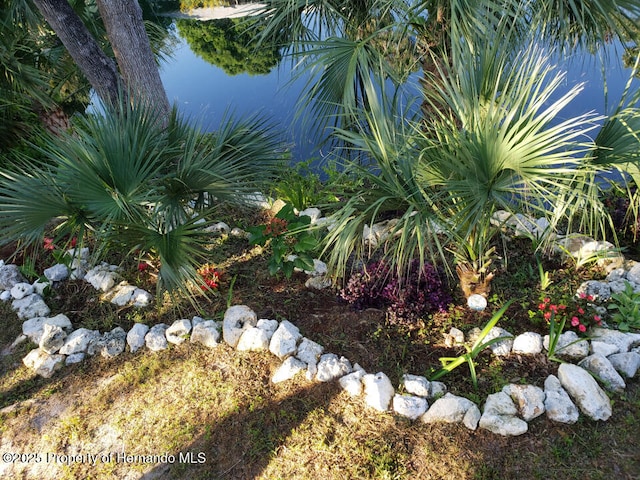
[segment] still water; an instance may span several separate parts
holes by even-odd
[[[240,117],[257,113],[263,114],[277,125],[291,151],[293,162],[326,157],[327,152],[319,149],[314,140],[295,116],[297,101],[306,81],[303,77],[292,83],[292,65],[285,59],[267,75],[251,75],[247,74],[229,75],[220,68],[207,62],[193,52],[186,40],[180,37],[176,28],[179,41],[172,58],[161,66],[161,76],[170,101],[175,102],[182,113],[192,118],[206,130],[215,129],[225,114],[231,112]],[[566,71],[566,90],[578,83],[584,83],[584,91],[561,113],[564,118],[576,116],[586,112],[609,113],[617,106],[630,74],[630,69],[624,68],[621,59],[622,48],[618,45],[609,45],[606,50],[609,60],[604,73],[597,58],[588,55],[576,53],[572,58],[558,61],[561,69]],[[606,100],[602,89],[605,81],[608,92]],[[634,79],[634,88],[638,87],[638,81]],[[411,81],[417,84],[417,77]]]

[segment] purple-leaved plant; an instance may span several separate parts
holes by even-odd
[[[452,300],[446,283],[442,281],[441,276],[436,268],[431,263],[425,263],[420,271],[418,260],[413,260],[406,278],[399,278],[395,269],[391,269],[385,262],[374,262],[366,266],[362,271],[353,274],[340,294],[342,298],[359,309],[372,308],[383,308],[387,310],[390,320],[397,323],[412,323],[422,316],[433,312],[446,310]]]

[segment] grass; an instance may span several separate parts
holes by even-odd
[[[224,345],[211,349],[187,343],[159,352],[125,353],[114,359],[91,358],[80,364],[66,367],[49,380],[34,376],[20,362],[33,345],[25,343],[0,358],[0,452],[102,455],[96,463],[84,462],[15,465],[14,478],[313,479],[563,479],[638,478],[640,458],[636,445],[640,424],[640,388],[637,380],[631,380],[623,395],[613,395],[613,416],[608,422],[595,422],[582,417],[576,425],[558,425],[542,417],[530,422],[527,435],[507,439],[482,430],[472,432],[459,425],[428,425],[365,409],[362,399],[352,399],[335,384],[310,383],[302,376],[278,385],[269,381],[280,362],[268,353],[239,353]],[[230,294],[233,304],[248,304],[263,318],[290,319],[310,338],[324,345],[327,351],[343,355],[373,373],[383,370],[397,387],[402,373],[426,374],[441,356],[451,356],[456,350],[443,348],[442,336],[452,325],[465,330],[486,323],[488,313],[471,312],[459,307],[423,320],[412,327],[390,324],[381,310],[356,312],[337,300],[334,292],[305,290],[304,276],[296,275],[289,281],[266,274],[267,259],[240,239],[220,239],[212,259],[224,271],[218,296],[196,309],[189,305],[159,305],[144,311],[106,305],[80,283],[63,283],[49,300],[61,311],[68,311],[75,325],[128,328],[139,319],[151,324],[199,315],[220,319]],[[539,383],[557,366],[548,361],[523,358],[497,359],[485,353],[478,356],[479,391],[474,391],[467,372],[462,367],[443,379],[451,391],[479,402],[508,382]],[[500,324],[514,333],[544,327],[531,321],[527,311],[536,307],[538,291],[536,269],[531,277],[527,264],[536,265],[524,242],[511,247],[523,249],[494,281],[492,310],[508,298],[517,298]],[[599,275],[597,271],[581,270],[548,261],[544,268],[554,275],[547,293],[553,295],[577,286],[583,278]],[[0,333],[0,345],[4,350],[20,333],[21,323],[7,305],[0,305],[4,323]],[[167,455],[174,460],[166,464],[122,461],[117,455]],[[151,281],[136,273],[138,282]]]

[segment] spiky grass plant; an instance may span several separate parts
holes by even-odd
[[[79,118],[72,132],[44,138],[40,159],[25,158],[11,170],[0,173],[0,226],[3,243],[18,241],[26,246],[39,243],[47,229],[54,228],[57,239],[76,237],[85,240],[89,234],[95,239],[97,255],[115,251],[119,256],[138,250],[152,253],[160,263],[158,289],[184,290],[187,285],[200,282],[196,269],[204,262],[208,237],[205,231],[217,206],[223,201],[242,205],[250,193],[259,189],[271,178],[280,159],[277,138],[259,117],[238,121],[227,119],[216,133],[205,134],[187,124],[174,113],[165,127],[161,124],[151,106],[126,104],[105,111],[103,115],[90,115]]]

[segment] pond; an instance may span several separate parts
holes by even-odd
[[[323,158],[329,153],[317,147],[317,142],[296,116],[296,103],[309,77],[303,77],[292,81],[292,66],[289,60],[281,60],[277,66],[264,69],[269,73],[228,73],[222,68],[203,59],[202,46],[194,45],[200,54],[194,52],[194,47],[184,37],[185,23],[196,22],[200,20],[181,20],[181,29],[177,28],[175,21],[172,27],[179,39],[172,58],[164,62],[161,68],[161,76],[170,101],[177,104],[180,112],[194,119],[206,130],[215,129],[226,113],[232,112],[239,117],[260,113],[271,119],[282,133],[292,156],[292,162]],[[630,75],[630,69],[623,66],[621,59],[622,47],[613,43],[606,47],[605,53],[609,58],[606,71],[602,70],[596,58],[588,54],[577,52],[571,58],[558,60],[561,69],[566,70],[566,90],[576,83],[585,82],[584,91],[562,111],[565,118],[592,111],[603,114],[612,111],[617,105]],[[602,91],[605,80],[608,91],[608,103]],[[417,85],[418,75],[409,80]],[[258,71],[266,65],[261,65],[253,68]],[[239,69],[227,66],[227,70]],[[634,88],[639,84],[634,79]]]

